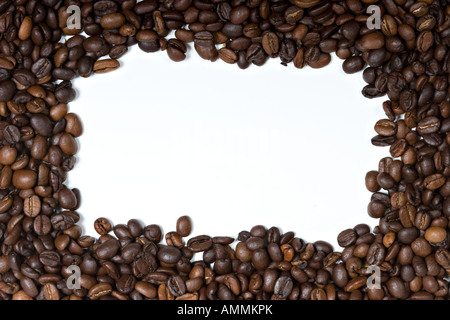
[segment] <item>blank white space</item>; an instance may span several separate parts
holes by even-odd
[[[347,76],[342,70],[342,61],[334,56],[331,64],[323,69],[284,67],[275,58],[262,67],[253,66],[245,71],[220,61],[213,63],[201,59],[193,52],[185,62],[173,63],[164,52],[145,54],[136,46],[121,59],[122,67],[114,72],[74,81],[80,96],[69,106],[71,111],[80,115],[86,132],[79,140],[81,148],[78,157],[78,163],[70,175],[69,186],[80,188],[83,198],[81,209],[83,231],[94,236],[93,221],[100,216],[108,217],[114,224],[125,223],[131,218],[138,218],[145,224],[159,224],[166,232],[174,230],[177,217],[190,214],[194,223],[192,236],[202,234],[235,236],[257,224],[280,227],[282,231],[293,231],[306,241],[327,240],[338,249],[336,239],[338,232],[360,223],[368,223],[372,228],[377,222],[366,215],[370,194],[365,188],[364,177],[367,171],[377,168],[379,159],[389,154],[387,149],[373,147],[369,141],[374,134],[373,125],[384,116],[381,106],[383,99],[369,100],[362,97],[361,90],[364,84],[361,73]]]

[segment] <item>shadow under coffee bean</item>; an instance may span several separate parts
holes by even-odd
[[[145,1],[97,1],[82,3],[80,25],[69,24],[66,2],[17,0],[0,3],[0,128],[2,143],[0,154],[0,298],[7,300],[113,299],[208,300],[254,299],[329,300],[432,299],[447,300],[449,296],[447,277],[450,269],[449,237],[450,189],[448,181],[450,161],[448,118],[450,114],[449,89],[450,54],[449,49],[450,7],[445,0],[407,1],[344,1],[296,0],[271,3],[266,0],[238,4],[231,2],[210,3],[182,0],[171,2]],[[168,233],[155,224],[145,226],[134,218],[123,224],[111,225],[106,215],[95,223],[99,238],[83,235],[79,222],[80,191],[64,185],[78,150],[77,138],[82,134],[81,121],[66,106],[76,97],[71,81],[78,75],[84,77],[116,70],[120,65],[119,59],[130,46],[136,45],[145,52],[166,51],[171,60],[184,61],[187,49],[186,42],[204,59],[216,62],[217,58],[246,70],[251,64],[261,66],[270,58],[279,57],[283,64],[291,63],[298,68],[319,68],[328,65],[332,51],[344,61],[343,70],[348,73],[361,72],[367,84],[361,91],[366,98],[388,96],[382,107],[386,117],[373,126],[377,134],[372,140],[373,145],[388,147],[390,155],[380,160],[379,166],[366,175],[365,183],[372,196],[367,211],[379,224],[372,231],[368,225],[360,224],[340,232],[336,238],[343,251],[338,251],[325,241],[307,242],[292,231],[258,225],[233,237],[209,235],[191,236],[192,222],[184,216]],[[368,5],[378,5],[382,14],[379,29],[368,28]],[[177,30],[176,39],[165,39],[171,30]],[[59,41],[64,34],[73,36],[63,43]],[[201,261],[192,261],[195,253],[201,253]]]

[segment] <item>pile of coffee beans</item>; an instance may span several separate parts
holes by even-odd
[[[0,300],[153,299],[203,300],[254,299],[328,300],[371,299],[449,299],[450,251],[450,100],[450,6],[447,0],[47,0],[1,0],[0,10]],[[201,235],[191,237],[192,221],[185,216],[179,218],[173,231],[164,233],[156,223],[145,226],[135,219],[113,226],[105,217],[94,221],[98,237],[83,235],[79,222],[80,191],[64,184],[75,164],[79,137],[83,132],[82,120],[67,107],[77,94],[71,84],[74,78],[109,72],[121,67],[119,60],[134,44],[146,52],[165,51],[172,61],[183,61],[190,46],[201,58],[212,61],[220,60],[243,68],[261,66],[270,58],[279,58],[283,66],[320,68],[329,64],[332,52],[343,61],[343,70],[347,73],[361,72],[366,84],[361,93],[368,98],[388,96],[382,106],[386,116],[374,125],[373,146],[389,146],[389,156],[380,160],[378,168],[367,173],[365,183],[372,195],[367,211],[378,223],[373,230],[361,224],[340,232],[337,239],[343,250],[336,250],[325,241],[307,242],[291,232],[281,232],[279,228],[257,225],[235,237]]]

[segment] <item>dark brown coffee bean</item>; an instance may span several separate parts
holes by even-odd
[[[345,73],[352,74],[360,71],[364,68],[365,64],[363,59],[361,57],[355,56],[354,57],[350,57],[345,60],[343,64],[343,69]]]
[[[338,236],[337,240],[339,245],[342,247],[346,247],[351,245],[355,242],[357,237],[355,231],[352,229],[349,229],[342,231]]]
[[[11,81],[9,80],[4,81],[0,82],[0,102],[3,102],[10,101],[13,97],[16,92],[16,88],[15,84]]]
[[[204,235],[202,236],[198,236],[190,239],[187,243],[188,248],[192,251],[195,252],[200,252],[208,250],[212,245],[212,239],[208,236]]]
[[[187,216],[183,216],[177,219],[176,227],[176,231],[180,236],[185,237],[189,236],[191,232],[192,228],[192,224],[191,219]]]
[[[165,263],[170,264],[175,264],[181,257],[181,252],[178,248],[170,246],[164,246],[159,249],[158,254],[158,259]]]
[[[231,10],[230,15],[230,20],[232,24],[238,25],[246,21],[248,18],[250,14],[250,12],[249,8],[243,5],[241,5],[236,7],[235,7]]]
[[[173,295],[176,297],[178,297],[182,295],[186,292],[186,287],[185,283],[181,277],[179,276],[172,276],[168,279],[167,283],[167,287],[172,294]]]
[[[60,265],[60,256],[57,252],[53,251],[44,251],[39,254],[39,259],[42,264],[49,267],[55,267]]]
[[[294,283],[291,277],[287,275],[282,275],[284,276],[279,277],[276,282],[274,288],[274,293],[278,298],[283,299],[287,298],[291,293],[294,285]]]
[[[420,121],[419,122],[417,126],[417,131],[422,135],[434,133],[438,131],[439,131],[440,126],[440,122],[438,118],[434,116],[429,116]]]
[[[120,247],[120,244],[118,240],[114,239],[110,239],[99,245],[96,249],[95,254],[98,258],[102,260],[106,260],[112,258],[118,251]]]

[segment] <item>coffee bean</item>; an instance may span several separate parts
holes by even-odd
[[[379,49],[383,47],[385,43],[384,35],[378,32],[374,32],[364,35],[361,39],[361,47],[366,50],[370,50]]]
[[[228,48],[221,48],[218,52],[218,54],[219,58],[223,60],[225,62],[230,64],[234,64],[238,59],[237,54],[232,50]]]
[[[4,81],[0,82],[0,102],[3,102],[10,101],[13,97],[16,92],[16,88],[15,84],[11,81],[9,80]]]
[[[183,295],[186,291],[186,286],[183,280],[180,276],[172,276],[168,279],[167,283],[167,286],[170,292],[176,297]]]
[[[271,32],[267,32],[263,34],[262,41],[262,46],[264,50],[268,56],[273,58],[277,56],[279,49],[279,41],[278,37],[275,33]]]
[[[178,219],[176,225],[176,230],[179,235],[183,237],[186,237],[190,235],[192,228],[192,224],[190,218],[187,216],[183,216],[179,218]]]
[[[14,144],[19,142],[21,138],[21,134],[19,128],[13,125],[7,125],[3,130],[3,135],[5,139],[8,144]]]
[[[157,291],[156,287],[152,284],[144,281],[137,281],[135,285],[135,290],[147,298],[152,299],[154,299],[157,295]]]
[[[418,123],[417,130],[421,135],[430,134],[439,131],[440,126],[440,122],[438,118],[434,116],[430,116],[423,119]]]
[[[44,251],[39,254],[39,259],[42,264],[49,267],[55,267],[60,265],[60,256],[57,252],[53,251],[47,251]]]
[[[37,175],[34,171],[26,169],[21,170],[15,171],[12,177],[12,181],[13,185],[17,188],[24,189],[30,189],[34,187],[36,183],[37,179]]]
[[[343,69],[345,73],[352,74],[362,70],[363,69],[365,65],[364,61],[361,57],[355,56],[354,57],[350,57],[345,60],[343,64]]]
[[[426,240],[432,243],[439,243],[443,241],[447,238],[447,232],[444,228],[440,227],[430,227],[425,231],[425,235],[424,236]]]
[[[112,290],[112,286],[108,283],[98,283],[90,288],[88,294],[89,298],[93,300],[96,300],[104,296],[107,296],[111,294]]]
[[[379,135],[384,136],[391,136],[395,135],[397,131],[397,127],[396,123],[386,119],[378,120],[375,126],[375,130]]]
[[[309,8],[313,7],[318,4],[319,4],[320,0],[295,0],[294,3],[297,6],[301,8]]]
[[[423,183],[425,188],[429,189],[430,190],[434,190],[439,188],[444,185],[444,184],[446,180],[441,174],[434,174],[425,178]]]
[[[36,217],[40,212],[41,210],[41,202],[39,197],[35,195],[29,197],[24,200],[24,213],[28,216],[32,218]]]
[[[92,69],[94,73],[105,73],[113,71],[119,68],[120,64],[118,60],[112,59],[105,59],[103,60],[99,60],[95,62]]]
[[[274,289],[274,294],[280,299],[285,299],[289,296],[292,291],[294,284],[292,278],[286,275],[287,276],[282,276],[278,278],[275,284]]]
[[[337,240],[339,245],[342,247],[346,247],[352,245],[356,240],[356,235],[354,230],[352,229],[349,229],[342,231],[338,236]]]
[[[432,250],[429,244],[424,238],[420,237],[419,237],[411,243],[411,247],[414,253],[419,256],[422,257],[424,257],[430,254]]]
[[[242,5],[235,7],[231,10],[230,15],[230,20],[232,24],[238,25],[246,21],[250,15],[250,9],[247,7],[243,5]]]
[[[394,297],[398,299],[404,299],[406,298],[408,293],[405,284],[401,279],[397,277],[392,277],[394,278],[389,279],[387,283],[387,287],[390,293]]]
[[[195,252],[200,252],[208,250],[212,245],[212,240],[209,236],[205,235],[201,236],[198,236],[190,239],[187,243],[188,248],[192,251]]]
[[[100,25],[105,29],[116,29],[121,27],[125,22],[125,17],[120,13],[112,13],[104,15],[103,15],[100,20]]]
[[[32,127],[36,133],[45,137],[47,137],[51,136],[52,132],[52,124],[50,119],[46,116],[42,114],[35,114],[30,118],[30,123]]]
[[[58,144],[61,149],[66,155],[71,156],[75,155],[78,151],[78,146],[77,142],[74,138],[70,133],[63,133],[59,139],[59,144]]]
[[[180,260],[181,256],[181,252],[178,248],[170,246],[165,246],[161,248],[160,248],[158,252],[158,259],[168,264],[174,264]]]

